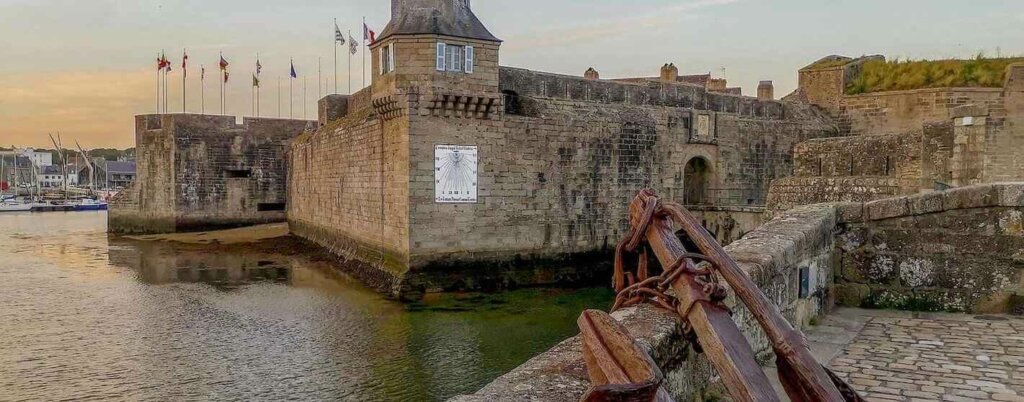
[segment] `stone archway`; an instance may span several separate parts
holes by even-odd
[[[683,178],[684,192],[684,205],[705,205],[710,204],[710,200],[709,187],[711,179],[711,167],[709,162],[702,157],[694,157],[685,165]]]

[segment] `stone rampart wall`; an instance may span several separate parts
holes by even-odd
[[[929,311],[1008,312],[1010,295],[1020,289],[1021,273],[1024,268],[1024,183],[973,186],[938,192],[841,206],[841,230],[836,244],[841,263],[837,280],[839,302],[844,305]]]
[[[287,163],[285,156],[289,141],[304,131],[314,127],[316,123],[299,120],[263,119],[247,118],[237,125],[234,116],[186,115],[145,115],[136,117],[138,173],[136,184],[129,189],[124,201],[111,204],[110,231],[117,233],[152,233],[202,230],[281,221],[285,220]]]
[[[400,281],[408,267],[409,252],[408,235],[408,141],[396,125],[405,124],[401,119],[385,123],[369,107],[349,112],[343,119],[331,122],[316,132],[300,136],[293,142],[288,154],[290,163],[288,197],[289,201],[288,220],[293,233],[321,245],[337,255],[351,262],[352,272],[369,285],[387,293],[397,295]]]

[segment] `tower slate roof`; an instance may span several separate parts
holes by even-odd
[[[392,15],[391,20],[381,33],[379,40],[395,35],[433,34],[472,39],[500,42],[501,40],[494,36],[472,12],[469,0],[392,0]]]

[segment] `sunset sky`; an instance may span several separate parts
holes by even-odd
[[[219,87],[214,76],[219,51],[231,62],[227,114],[250,115],[250,78],[258,51],[263,64],[262,115],[277,116],[277,77],[282,77],[283,117],[289,116],[287,68],[292,57],[301,77],[295,81],[295,117],[303,117],[303,76],[307,80],[306,99],[309,119],[313,117],[318,90],[317,58],[321,57],[324,80],[333,80],[333,19],[359,39],[361,16],[379,33],[389,17],[389,1],[323,0],[283,1],[258,0],[0,0],[0,142],[0,146],[49,146],[47,132],[60,132],[67,142],[77,138],[86,148],[134,146],[133,115],[155,112],[155,57],[163,48],[175,67],[170,80],[170,112],[181,112],[181,49],[189,49],[191,69],[187,82],[188,112],[200,112],[199,64],[207,65],[206,112],[219,112]],[[503,40],[501,64],[576,75],[593,66],[605,77],[657,75],[660,65],[673,61],[685,74],[714,72],[753,95],[759,80],[775,80],[777,97],[795,89],[797,69],[827,54],[883,54],[889,57],[930,58],[968,57],[983,51],[987,55],[1024,55],[1024,0],[977,0],[969,2],[948,0],[585,0],[474,0],[473,9],[494,34]],[[347,59],[340,53],[340,92],[348,92]],[[353,90],[361,88],[360,55],[353,59]]]

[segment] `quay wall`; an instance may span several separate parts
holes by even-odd
[[[234,116],[180,115],[142,115],[136,117],[136,134],[138,175],[136,182],[111,204],[109,229],[114,233],[161,233],[181,231],[195,231],[285,221],[287,164],[285,153],[291,139],[314,126],[312,121],[246,118],[238,125]]]

